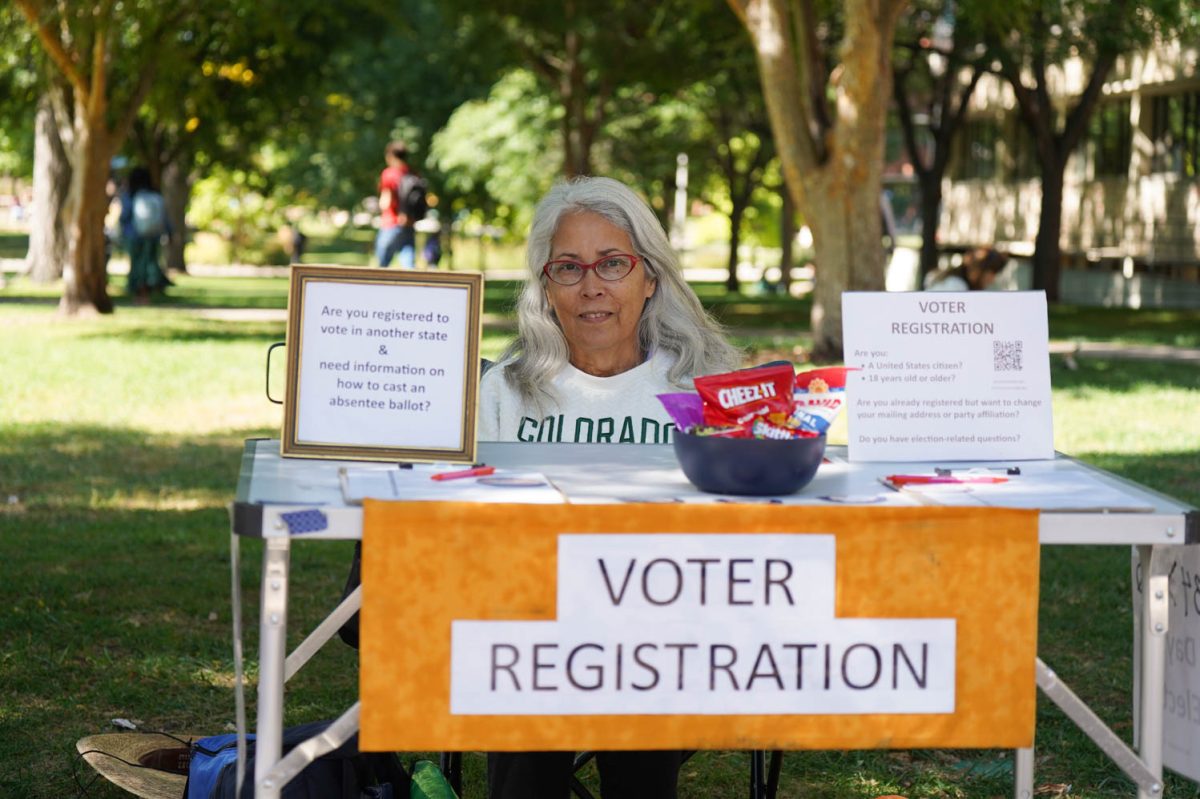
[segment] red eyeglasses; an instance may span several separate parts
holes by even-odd
[[[593,270],[602,279],[608,281],[617,281],[629,275],[641,259],[637,256],[623,253],[614,253],[603,256],[592,263],[582,263],[566,259],[549,261],[543,267],[543,272],[549,280],[561,285],[574,285],[580,282],[588,270]]]

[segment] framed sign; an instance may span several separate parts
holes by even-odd
[[[281,451],[282,456],[354,460],[471,462],[475,460],[482,275],[332,266],[292,266],[288,310],[287,378]]]

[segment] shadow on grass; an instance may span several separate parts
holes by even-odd
[[[0,231],[0,258],[24,258],[28,250],[29,242],[29,233],[13,231]]]
[[[1137,360],[1128,359],[1110,360],[1087,357],[1076,358],[1077,369],[1068,369],[1064,357],[1051,357],[1051,382],[1056,390],[1077,391],[1096,389],[1114,392],[1125,392],[1150,388],[1177,388],[1200,391],[1200,371],[1194,365],[1181,362]]]
[[[1126,341],[1147,344],[1163,344],[1186,347],[1200,347],[1200,310],[1104,308],[1064,305],[1052,305],[1049,309],[1049,323],[1051,336],[1058,339],[1071,338]]]
[[[215,319],[211,320],[192,317],[161,316],[152,322],[141,323],[126,323],[107,330],[97,330],[79,336],[96,340],[174,343],[217,342],[260,342],[264,348],[275,342],[284,340],[286,324],[282,321],[239,321],[235,323]]]
[[[235,495],[243,438],[262,431],[232,431],[227,435],[181,436],[81,424],[0,428],[0,485],[8,502],[0,507],[0,532],[5,578],[0,584],[0,708],[0,795],[30,797],[77,795],[71,778],[75,739],[111,729],[110,718],[138,719],[145,728],[209,734],[224,731],[233,718],[228,505]],[[289,647],[294,645],[339,598],[350,553],[348,542],[311,542],[294,553]],[[298,679],[304,700],[289,706],[288,723],[332,716],[346,708],[356,694],[356,663],[350,650],[339,645],[322,652]],[[247,591],[242,611],[247,619],[256,619],[259,542],[245,542],[242,574]],[[249,629],[246,639],[252,678],[258,637]],[[91,796],[119,796],[102,787]]]
[[[1081,460],[1129,480],[1145,485],[1153,485],[1156,490],[1177,500],[1200,508],[1200,449],[1146,454],[1138,454],[1103,452],[1085,452],[1076,456]]]

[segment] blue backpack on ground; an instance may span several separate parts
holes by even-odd
[[[313,761],[282,789],[282,799],[360,799],[363,795],[404,799],[410,796],[411,779],[394,753],[359,753],[356,735],[340,747]],[[236,734],[231,733],[199,739],[193,743],[184,799],[237,799],[236,780]],[[331,722],[320,721],[285,729],[283,736],[283,752],[324,731]],[[242,799],[253,799],[255,756],[253,735],[248,735],[245,778],[241,795]]]
[[[134,229],[139,237],[150,238],[161,236],[166,231],[166,219],[165,204],[163,196],[157,192],[149,190],[141,190],[134,195],[132,213]]]

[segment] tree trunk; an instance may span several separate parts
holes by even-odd
[[[796,220],[795,205],[785,180],[780,185],[779,191],[781,200],[780,233],[781,248],[780,267],[781,274],[779,283],[779,287],[785,295],[790,292],[791,278],[791,271],[794,265],[794,243],[796,236]]]
[[[1047,302],[1058,302],[1061,261],[1061,247],[1060,240],[1062,220],[1063,187],[1065,164],[1065,158],[1053,168],[1042,167],[1042,192],[1038,231],[1035,240],[1035,250],[1033,256],[1033,289],[1046,291]]]
[[[739,259],[740,234],[745,208],[745,204],[740,204],[734,198],[731,212],[729,216],[730,228],[730,245],[728,263],[728,274],[726,282],[726,287],[729,292],[739,292],[740,286],[737,271]]]
[[[883,290],[885,267],[880,220],[881,167],[886,113],[891,96],[891,56],[896,20],[907,4],[904,0],[847,0],[843,5],[848,26],[837,53],[843,58],[832,76],[825,72],[829,65],[815,46],[815,3],[778,0],[727,0],[743,22],[754,43],[762,86],[784,175],[802,214],[814,233],[816,284],[812,309],[813,360],[828,361],[842,358],[841,293],[845,290]],[[831,121],[826,116],[830,109],[837,117]]]
[[[59,309],[64,314],[111,313],[114,305],[107,293],[107,267],[105,255],[104,220],[108,204],[106,188],[111,154],[103,104],[94,102],[91,109],[78,108],[75,136],[73,184],[78,203],[72,231],[73,249],[71,266],[64,272],[64,290]]]
[[[35,133],[33,179],[33,199],[29,217],[31,221],[29,247],[26,259],[26,268],[31,278],[38,283],[50,283],[62,277],[70,254],[70,238],[67,225],[72,169],[60,137],[53,105],[48,96],[43,96],[38,104],[35,121]]]
[[[827,175],[833,180],[813,182],[814,195],[824,198],[822,202],[813,202],[806,213],[806,220],[813,232],[815,255],[815,285],[811,319],[814,343],[812,358],[815,363],[842,360],[842,323],[841,296],[844,291],[880,291],[884,289],[882,230],[879,212],[879,181],[831,169]],[[863,208],[872,210],[864,215]]]
[[[187,272],[184,251],[187,240],[186,215],[192,185],[190,176],[192,159],[190,153],[183,152],[163,168],[162,191],[170,229],[166,245],[166,269]]]
[[[942,197],[941,174],[926,173],[921,176],[920,185],[921,196],[920,201],[922,223],[922,238],[919,267],[917,290],[923,289],[925,277],[939,268],[939,250],[937,236],[940,220]]]

